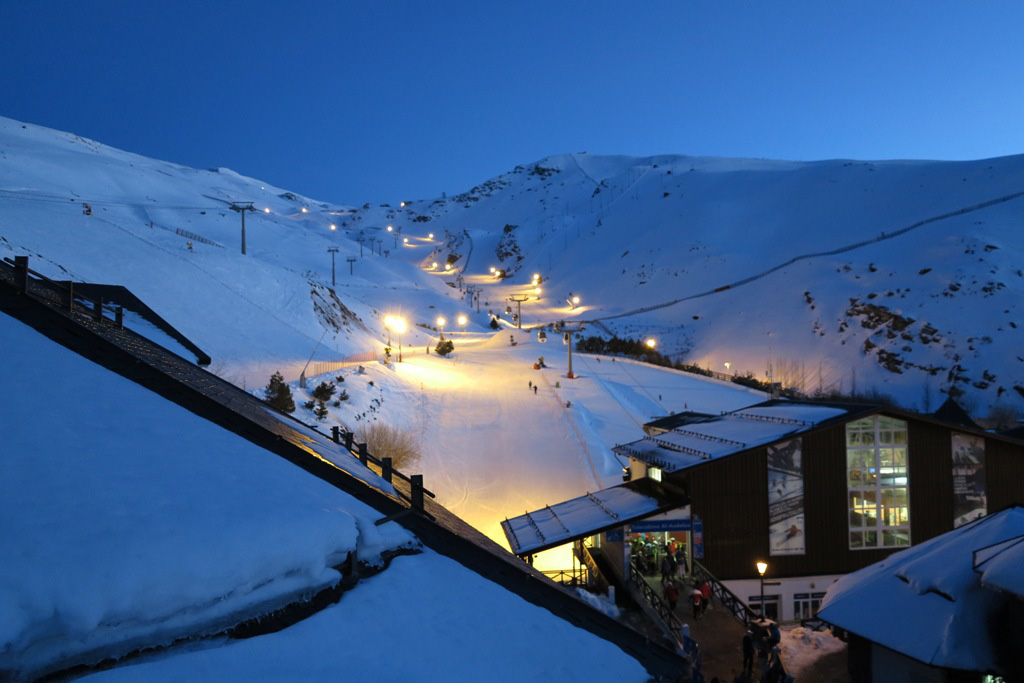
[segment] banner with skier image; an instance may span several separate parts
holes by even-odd
[[[804,486],[802,466],[802,440],[797,438],[767,447],[767,457],[770,555],[774,556],[789,555],[803,555],[805,551],[804,504]]]
[[[987,499],[985,483],[985,443],[982,437],[953,432],[951,438],[952,444],[954,516],[954,529],[987,514]]]

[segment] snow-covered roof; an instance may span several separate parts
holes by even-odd
[[[673,487],[646,478],[629,482],[591,493],[503,521],[501,525],[513,552],[518,555],[536,552],[561,545],[606,529],[616,527],[684,505],[683,493]]]
[[[700,419],[689,419],[665,432],[651,434],[638,441],[617,446],[613,450],[620,455],[629,456],[660,468],[667,472],[682,470],[709,460],[726,456],[756,446],[774,442],[811,429],[826,421],[848,414],[847,409],[835,406],[778,402],[772,402]],[[661,420],[665,427],[669,424],[666,420]]]
[[[998,671],[996,653],[988,634],[991,618],[1005,600],[1004,595],[988,586],[1012,585],[1014,592],[1019,591],[1024,529],[1024,508],[1016,506],[976,521],[898,553],[842,578],[830,587],[818,615],[832,624],[932,666],[977,671]]]
[[[974,554],[974,570],[979,573],[983,585],[1005,591],[1024,598],[1024,534],[989,547],[977,550]]]

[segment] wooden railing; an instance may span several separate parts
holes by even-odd
[[[395,477],[408,483],[410,487],[409,497],[396,489],[397,494],[409,501],[412,510],[419,512],[424,512],[424,495],[436,498],[434,493],[424,488],[422,475],[417,474],[408,476],[393,467],[393,462],[392,458],[385,456],[379,459],[369,453],[367,443],[356,443],[354,433],[335,425],[332,426],[331,437],[334,442],[340,445],[351,455],[358,459],[366,467],[374,466],[379,470],[378,474],[390,484]],[[386,518],[377,522],[390,521],[394,518]]]

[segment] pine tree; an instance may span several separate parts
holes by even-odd
[[[324,420],[328,415],[328,409],[323,401],[317,401],[316,406],[313,411],[315,416],[318,420]]]
[[[290,413],[294,412],[296,408],[289,385],[284,382],[283,375],[279,372],[275,372],[270,379],[269,383],[265,389],[265,400],[274,408],[285,413]]]
[[[325,403],[331,399],[336,390],[336,386],[334,383],[322,382],[313,390],[313,397],[317,400]]]
[[[435,348],[435,351],[437,355],[444,357],[451,353],[454,349],[454,343],[450,340],[444,340],[439,342]]]

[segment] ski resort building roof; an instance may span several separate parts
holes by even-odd
[[[859,637],[933,667],[995,673],[1005,672],[1004,653],[991,634],[1011,625],[999,622],[1006,617],[1004,607],[1012,598],[1024,598],[1024,584],[1020,569],[1024,564],[1024,507],[1013,506],[894,554],[885,559],[841,578],[829,588],[819,613],[821,618]]]
[[[827,422],[846,417],[854,408],[781,402],[769,402],[716,416],[688,413],[661,419],[646,425],[648,435],[637,441],[617,446],[613,450],[620,455],[633,458],[659,468],[667,473],[678,471],[751,448],[794,436]]]
[[[682,490],[666,483],[644,478],[584,495],[558,504],[503,521],[502,526],[513,553],[520,555],[538,552],[590,535],[679,507],[681,498],[686,495]]]

